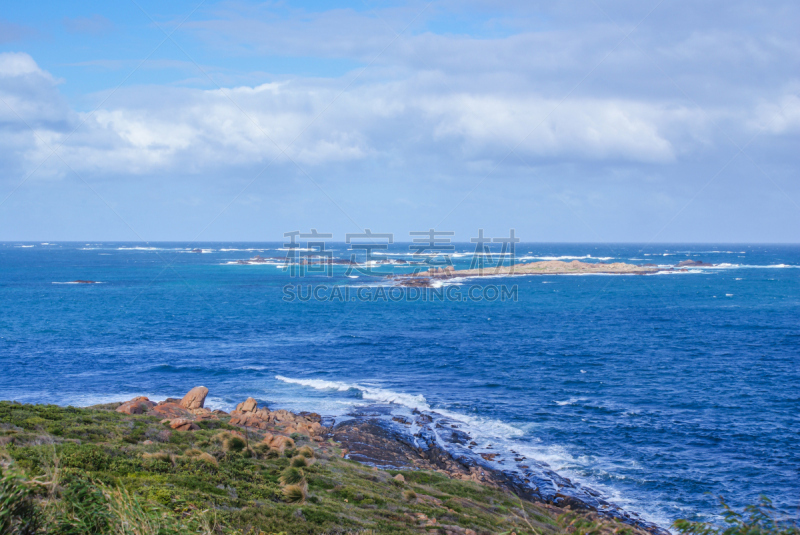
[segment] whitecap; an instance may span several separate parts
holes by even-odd
[[[562,406],[574,405],[581,401],[585,401],[587,399],[585,398],[578,398],[574,397],[572,398],[567,399],[569,400],[558,401],[554,401],[557,405]]]
[[[519,257],[518,260],[534,260],[536,259],[546,261],[573,260],[591,259],[598,260],[611,260],[616,257],[595,257],[591,255],[576,256],[566,255],[563,256],[527,256]]]
[[[410,408],[417,408],[421,410],[431,410],[424,396],[410,394],[400,393],[385,389],[365,386],[353,383],[349,383],[316,379],[294,379],[278,375],[274,378],[286,383],[310,387],[319,390],[334,390],[342,392],[352,390],[357,390],[361,392],[362,399],[382,403],[387,403],[403,405]]]

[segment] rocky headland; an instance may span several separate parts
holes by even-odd
[[[617,521],[645,532],[663,535],[667,532],[604,500],[594,491],[574,484],[533,459],[527,460],[521,473],[499,469],[494,462],[501,452],[472,452],[475,442],[455,424],[440,420],[435,421],[430,415],[415,410],[411,419],[403,417],[380,418],[381,407],[353,414],[340,423],[315,413],[302,412],[297,414],[284,410],[271,410],[251,397],[240,403],[229,413],[203,407],[209,389],[199,386],[192,389],[181,399],[172,398],[156,403],[145,397],[137,397],[113,407],[116,412],[134,415],[149,415],[161,418],[160,423],[178,432],[194,432],[201,429],[200,422],[212,420],[221,421],[241,430],[236,434],[249,443],[281,450],[301,436],[325,450],[333,445],[341,450],[341,457],[384,470],[407,471],[431,471],[456,480],[475,483],[515,495],[528,501],[552,507],[554,512],[580,511],[585,515]],[[454,448],[442,447],[441,440],[458,447]]]
[[[208,389],[198,385],[183,396],[155,402],[142,395],[126,401],[81,408],[0,402],[0,491],[2,500],[16,500],[11,521],[32,533],[157,533],[167,535],[193,533],[242,535],[293,533],[373,533],[471,535],[494,533],[628,535],[665,534],[664,530],[626,513],[566,480],[535,468],[536,460],[528,460],[531,471],[517,475],[491,465],[502,452],[471,452],[470,435],[428,413],[414,411],[411,417],[393,416],[383,407],[367,408],[339,422],[314,413],[272,410],[249,397],[229,413],[204,407]],[[462,447],[450,450],[445,443]]]

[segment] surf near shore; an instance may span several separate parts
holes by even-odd
[[[414,409],[405,417],[379,404],[362,407],[343,417],[332,418],[309,412],[293,413],[283,409],[271,410],[251,397],[239,404],[230,413],[203,407],[209,389],[201,386],[192,389],[182,398],[169,398],[157,403],[143,396],[102,406],[124,414],[162,417],[161,423],[178,432],[192,432],[200,429],[199,422],[206,420],[221,420],[243,430],[249,440],[260,441],[269,445],[302,435],[324,447],[331,442],[342,449],[343,457],[382,470],[421,470],[437,472],[453,479],[472,482],[513,494],[531,502],[548,505],[560,510],[569,510],[621,522],[644,532],[666,535],[666,530],[604,499],[599,492],[559,475],[544,462],[510,451],[479,447],[461,421],[428,409]],[[503,458],[516,460],[514,465],[503,466]]]

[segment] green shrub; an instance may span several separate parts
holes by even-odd
[[[37,533],[41,520],[41,516],[31,497],[31,490],[23,475],[8,470],[4,471],[0,467],[0,532],[4,535],[27,535]]]
[[[54,522],[51,532],[61,535],[101,534],[107,532],[110,519],[110,513],[106,498],[98,487],[84,480],[78,479],[73,479],[62,492],[63,509]]]
[[[244,451],[247,446],[246,441],[236,436],[232,436],[225,441],[225,448],[227,451],[240,452]]]
[[[94,445],[85,445],[67,444],[61,448],[60,452],[61,462],[62,466],[75,468],[90,471],[97,471],[106,469],[110,463],[110,457],[101,447]]]

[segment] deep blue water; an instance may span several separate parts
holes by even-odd
[[[209,406],[227,408],[251,395],[275,408],[310,410],[341,416],[361,404],[391,402],[398,413],[417,407],[437,411],[462,422],[482,448],[491,443],[496,451],[514,449],[598,490],[617,503],[665,526],[677,517],[710,517],[717,509],[713,495],[723,495],[736,507],[754,502],[762,492],[795,517],[800,506],[800,246],[731,245],[676,245],[518,244],[517,254],[527,259],[565,256],[671,265],[688,258],[725,265],[676,274],[644,276],[532,276],[462,282],[518,285],[518,301],[283,302],[283,285],[294,282],[363,285],[386,284],[380,279],[344,277],[344,266],[335,266],[333,279],[318,276],[295,280],[274,265],[228,264],[253,255],[281,256],[280,244],[238,244],[0,243],[0,399],[82,405],[146,395],[154,399],[180,395],[199,383],[210,388]],[[457,268],[469,266],[471,245],[457,245]],[[96,285],[58,284],[78,279],[101,281]],[[349,255],[344,244],[332,244],[336,255]],[[406,254],[409,246],[395,244],[390,251]],[[210,251],[203,254],[187,252],[196,246]]]

